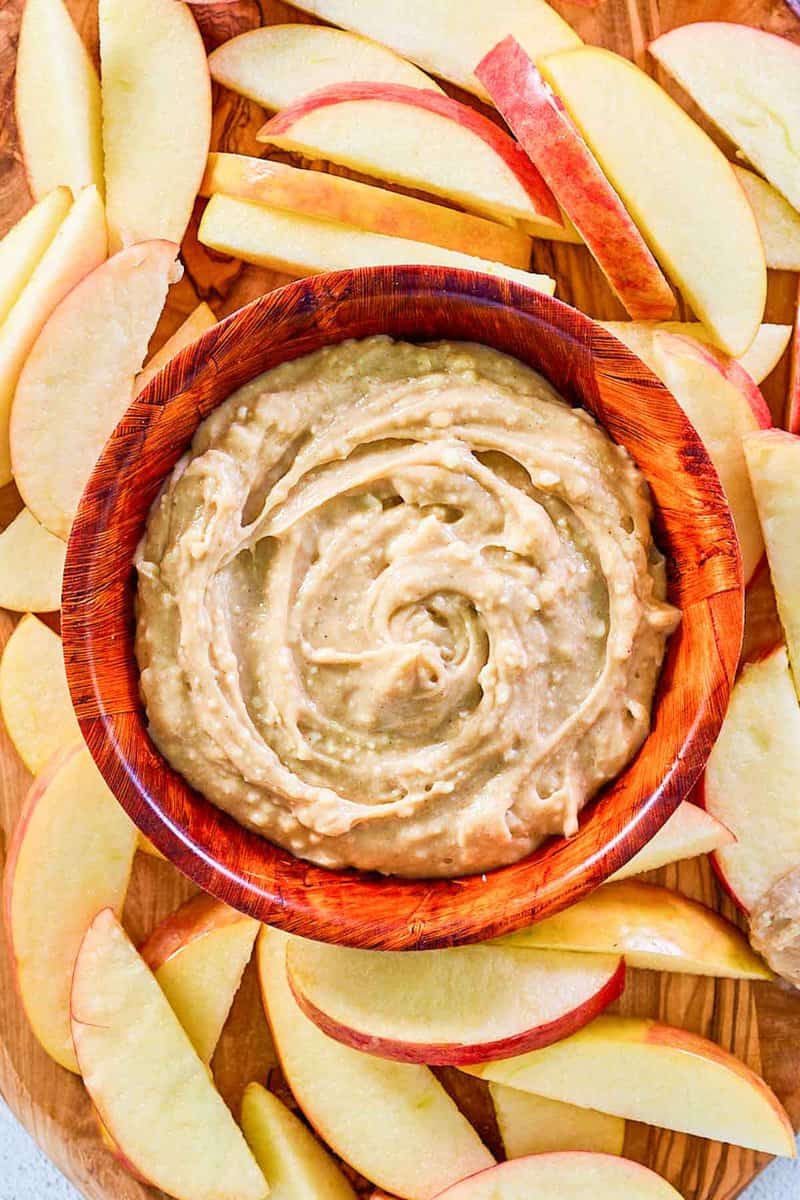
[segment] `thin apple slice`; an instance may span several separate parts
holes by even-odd
[[[684,800],[649,842],[610,878],[609,882],[625,879],[676,862],[710,853],[735,841],[734,835],[722,823],[698,805]]]
[[[100,87],[95,68],[62,0],[26,0],[22,13],[16,64],[15,104],[17,125],[27,177],[34,198],[38,199],[55,187],[66,186],[76,193],[88,185],[96,185],[102,194],[104,187]]]
[[[136,829],[109,790],[83,743],[57,753],[32,785],[10,843],[4,879],[4,907],[19,994],[34,1033],[47,1053],[68,1070],[78,1072],[70,1026],[70,993],[74,964],[83,937],[100,907],[122,912],[136,846]]]
[[[681,1200],[679,1193],[663,1178],[641,1164],[610,1155],[567,1151],[558,1153],[538,1154],[512,1160],[464,1179],[441,1194],[440,1200],[533,1200],[588,1200],[652,1200]]]
[[[603,1016],[568,1039],[525,1055],[486,1063],[468,1070],[482,1078],[630,1119],[771,1154],[794,1157],[796,1153],[793,1128],[787,1114],[767,1084],[744,1063],[714,1043],[688,1031],[637,1018]]]
[[[800,215],[773,186],[750,170],[734,164],[734,171],[752,206],[764,247],[766,261],[768,268],[800,271]]]
[[[541,71],[558,94],[656,256],[720,346],[733,355],[743,353],[754,339],[763,316],[766,293],[766,272],[763,248],[753,212],[727,160],[703,130],[651,79],[632,63],[602,48],[584,47],[551,57],[541,64]]]
[[[309,93],[331,85],[363,81],[394,83],[441,92],[441,88],[424,72],[383,45],[362,36],[329,27],[304,24],[268,25],[247,31],[223,43],[209,57],[209,67],[213,79],[227,88],[245,96],[269,110],[278,110],[288,106]]]
[[[72,1032],[77,1060],[89,1095],[111,1137],[141,1176],[179,1200],[264,1200],[269,1189],[240,1132],[155,979],[127,937],[113,912],[108,907],[98,913],[83,938],[76,960],[72,990]]]
[[[24,507],[0,535],[0,607],[19,612],[54,612],[60,609],[62,580],[66,551],[64,542],[44,528]]]
[[[50,628],[33,615],[28,614],[19,622],[7,643],[0,660],[0,709],[7,732],[25,765],[32,774],[37,774],[57,751],[82,741],[80,730],[72,707],[64,665],[61,640]]]
[[[795,320],[792,337],[790,376],[786,409],[786,426],[791,433],[800,435],[800,283],[798,289],[798,298],[796,303]]]
[[[431,244],[526,270],[531,259],[531,239],[519,230],[450,208],[325,172],[305,170],[282,163],[239,155],[214,153],[210,155],[200,194],[206,196],[218,193],[376,233]]]
[[[209,148],[211,128],[211,85],[204,45],[191,11],[185,4],[160,0],[99,0],[99,25],[103,86],[102,107],[109,238],[112,251],[129,244],[158,238],[180,243],[189,220]]]
[[[796,208],[800,208],[800,155],[791,132],[800,124],[800,48],[788,39],[741,24],[714,21],[693,23],[667,32],[649,45],[650,53],[679,83],[711,120],[742,150],[745,156]]]
[[[171,281],[176,277],[176,246],[168,241],[152,241],[129,247],[113,256],[80,282],[53,311],[35,343],[19,377],[10,420],[11,455],[15,481],[28,507],[41,523],[58,537],[67,538],[81,495],[102,448],[132,399],[135,375],[140,368]]]
[[[207,303],[201,302],[188,316],[175,332],[150,359],[136,377],[134,388],[135,395],[139,393],[171,359],[217,323],[215,314]]]
[[[514,1159],[530,1155],[572,1150],[617,1155],[622,1155],[626,1124],[622,1118],[543,1097],[501,1084],[490,1083],[489,1087],[499,1131],[507,1159]]]
[[[198,234],[201,243],[222,253],[299,277],[333,270],[380,265],[430,264],[477,271],[506,278],[552,295],[556,282],[548,276],[538,275],[433,245],[368,232],[218,194],[211,197],[202,218]]]
[[[21,294],[23,289],[66,216],[72,204],[72,195],[69,188],[61,186],[48,192],[9,230],[0,242],[0,324],[4,320]]]
[[[324,158],[361,172],[447,198],[480,215],[509,220],[547,222],[560,228],[563,224],[558,206],[541,175],[516,142],[487,117],[445,95],[396,84],[373,84],[368,82],[330,86],[301,99],[269,120],[258,133],[258,140],[314,158]]]
[[[9,443],[9,415],[19,375],[32,346],[49,316],[62,299],[81,278],[105,260],[107,240],[103,205],[96,187],[92,186],[79,194],[0,329],[0,487],[12,479]]]
[[[670,317],[675,305],[674,296],[657,263],[621,201],[603,173],[597,161],[565,111],[564,106],[544,80],[532,60],[511,35],[501,42],[477,65],[476,73],[504,118],[589,249],[618,299],[634,319],[658,319]]]
[[[712,335],[701,323],[672,321],[662,322],[616,321],[600,321],[599,324],[621,340],[653,370],[655,358],[653,347],[653,336],[658,330],[691,338],[705,344],[715,345]],[[771,372],[782,358],[791,337],[791,325],[763,323],[747,351],[736,357],[736,361],[743,368],[756,384],[760,384]]]
[[[635,880],[605,884],[576,904],[547,919],[503,937],[496,944],[546,951],[576,951],[605,954],[623,954],[628,967],[732,978],[771,980],[772,975],[736,926],[705,906],[668,888]]]
[[[342,1159],[382,1189],[407,1200],[428,1200],[461,1177],[491,1165],[494,1161],[477,1134],[427,1067],[389,1061],[356,1051],[326,1036],[302,1013],[291,992],[286,973],[286,951],[290,936],[264,925],[257,944],[257,957],[263,1001],[284,1076],[301,1108],[321,1137]]]
[[[210,1063],[251,954],[259,926],[257,922],[212,897],[201,893],[193,897],[156,927],[140,949],[141,956],[152,971],[201,1059]]]
[[[251,1083],[244,1090],[241,1117],[243,1131],[250,1147],[269,1185],[271,1200],[356,1200],[356,1193],[332,1156],[294,1113],[275,1096],[257,1083]]]

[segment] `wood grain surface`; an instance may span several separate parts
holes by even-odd
[[[800,1128],[800,996],[781,986],[630,971],[621,1010],[683,1026],[717,1040],[764,1074],[788,1109],[796,1128]],[[0,1089],[11,1108],[88,1200],[151,1200],[158,1194],[129,1178],[100,1143],[90,1105],[79,1081],[50,1062],[31,1036],[14,991],[6,945],[0,948]],[[781,0],[605,0],[594,9],[555,0],[555,5],[587,41],[609,46],[627,55],[675,91],[647,57],[645,44],[660,32],[699,18],[741,21],[800,39],[800,23]],[[642,1126],[629,1125],[625,1152],[664,1174],[688,1200],[732,1200],[763,1166],[765,1158],[754,1153]],[[195,239],[196,218],[182,248],[187,274],[173,292],[152,344],[156,349],[202,297],[222,317],[287,279],[208,252]],[[223,1095],[236,1108],[244,1084],[269,1075],[271,1085],[285,1099],[290,1099],[277,1071],[252,975],[249,971],[212,1066]],[[5,0],[0,6],[0,234],[30,205],[13,120],[13,74],[21,0]],[[557,276],[559,296],[597,318],[618,319],[624,316],[583,248],[539,242],[535,244],[534,267]],[[140,854],[125,912],[126,925],[140,939],[194,889],[170,867]],[[209,47],[261,22],[310,20],[279,0],[236,0],[225,6],[204,5],[196,10]],[[215,148],[257,154],[262,150],[254,138],[263,116],[254,104],[226,93],[217,96],[214,132]],[[0,730],[0,818],[3,850],[30,779]],[[705,860],[665,868],[653,877],[738,918],[720,892]],[[746,646],[762,645],[775,637],[777,627],[768,577],[762,572],[749,592]],[[445,1068],[442,1079],[491,1143],[498,1142],[486,1094],[471,1078]],[[767,320],[791,320],[796,280],[790,273],[771,272]],[[92,0],[66,0],[86,43],[96,52],[96,17]],[[774,414],[782,412],[789,366],[784,362],[763,388]],[[0,491],[0,524],[6,524],[21,506],[13,487]],[[17,618],[0,612],[0,640],[5,641]]]

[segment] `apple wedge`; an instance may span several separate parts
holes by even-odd
[[[623,954],[628,967],[730,978],[768,980],[773,977],[737,927],[704,905],[668,888],[635,880],[605,884],[576,904],[547,919],[499,939],[495,944],[544,951],[580,951],[595,954]]]
[[[81,495],[102,448],[132,399],[135,375],[141,367],[150,338],[164,304],[169,283],[176,278],[176,246],[168,241],[152,241],[129,247],[113,256],[80,282],[53,311],[34,344],[19,378],[9,423],[13,473],[23,499],[35,517],[54,534],[67,538]]]
[[[763,248],[753,212],[727,160],[711,140],[653,80],[631,62],[602,48],[584,47],[548,58],[540,64],[543,75],[556,91],[660,263],[722,348],[732,355],[743,353],[754,339],[763,316],[766,293],[766,271]]]
[[[618,1155],[622,1154],[625,1131],[624,1119],[605,1113],[560,1102],[500,1084],[490,1083],[489,1089],[506,1157],[514,1159],[529,1155],[571,1150]]]
[[[66,551],[64,542],[44,528],[24,507],[0,535],[0,607],[19,612],[54,612],[60,609],[62,580]]]
[[[800,286],[799,284],[795,316],[795,321],[792,336],[790,375],[786,408],[786,426],[791,433],[800,435]]]
[[[155,979],[131,943],[111,909],[105,908],[96,915],[83,939],[76,959],[71,998],[72,1032],[76,1056],[87,1091],[111,1137],[139,1175],[178,1200],[265,1200],[269,1189],[240,1132]]]
[[[771,1154],[794,1157],[796,1153],[793,1128],[785,1110],[765,1082],[736,1057],[701,1036],[649,1020],[604,1015],[569,1038],[534,1052],[469,1068],[470,1072],[484,1079],[630,1119]]]
[[[241,1121],[245,1137],[269,1185],[271,1200],[356,1200],[356,1193],[332,1156],[296,1115],[274,1095],[258,1084],[253,1082],[245,1088],[242,1102]]]
[[[64,665],[61,640],[52,630],[35,616],[28,614],[22,618],[7,642],[0,661],[0,709],[7,732],[26,767],[33,774],[37,774],[58,750],[82,742],[82,736],[72,707]]]
[[[341,26],[380,42],[429,71],[485,99],[488,95],[474,73],[476,64],[506,35],[513,34],[533,59],[581,45],[580,37],[545,0],[447,0],[404,0],[400,9],[396,0],[297,0],[295,6],[333,24]]]
[[[678,322],[600,321],[599,324],[621,340],[653,370],[655,359],[653,344],[653,336],[657,330],[692,338],[697,341],[714,346],[713,338],[707,329],[699,322]],[[756,384],[760,384],[778,364],[788,346],[792,331],[791,325],[763,323],[750,346],[744,354],[737,356],[736,360]]]
[[[46,1052],[67,1070],[78,1071],[72,1043],[70,1019],[70,992],[74,965],[83,936],[100,907],[122,911],[136,846],[137,831],[106,785],[83,743],[57,753],[32,785],[10,843],[4,879],[4,907],[17,985],[31,1027]]]
[[[764,247],[767,268],[800,271],[800,215],[773,186],[750,170],[734,164],[734,171],[752,206]]]
[[[675,305],[674,296],[657,263],[621,201],[603,173],[597,161],[565,111],[564,106],[543,79],[533,61],[511,35],[489,52],[475,70],[500,112],[589,249],[618,299],[634,319],[660,319],[670,317]]]
[[[211,130],[211,85],[204,45],[191,11],[185,4],[160,0],[99,0],[99,28],[103,86],[102,107],[109,238],[112,252],[129,244],[158,238],[179,243],[186,230],[208,153]]]
[[[316,1131],[342,1159],[382,1189],[406,1200],[429,1200],[458,1179],[491,1165],[495,1160],[428,1067],[389,1061],[356,1051],[326,1036],[302,1013],[291,992],[286,973],[286,951],[290,936],[264,925],[257,941],[257,957],[263,1001],[284,1076],[299,1104]]]
[[[200,194],[206,196],[218,193],[379,234],[442,246],[448,249],[523,269],[529,268],[531,255],[531,239],[519,230],[447,207],[324,172],[299,169],[282,163],[239,155],[214,153],[210,155]]]
[[[672,75],[703,111],[741,150],[746,158],[784,195],[791,205],[800,209],[800,153],[791,134],[800,121],[800,47],[783,37],[740,24],[713,21],[692,23],[666,33],[649,45],[650,54]]]
[[[381,265],[428,264],[478,271],[507,278],[552,296],[556,282],[548,276],[538,275],[433,245],[364,231],[218,194],[209,201],[200,224],[198,236],[200,242],[214,250],[259,265],[300,277],[333,270]]]
[[[733,842],[735,838],[727,827],[698,805],[684,800],[648,843],[610,878],[608,882],[617,881],[676,862],[707,854]]]
[[[567,1151],[559,1153],[536,1154],[506,1162],[464,1179],[441,1194],[440,1200],[533,1200],[588,1200],[652,1200],[681,1200],[679,1193],[663,1178],[641,1164],[610,1155]]]
[[[0,487],[12,479],[9,444],[9,414],[19,375],[31,348],[48,317],[66,294],[88,273],[105,260],[107,239],[103,205],[96,187],[92,186],[79,194],[0,329]]]
[[[16,65],[15,102],[17,127],[27,176],[32,194],[36,200],[58,186],[66,186],[76,193],[85,186],[96,185],[101,193],[104,188],[100,86],[95,68],[62,0],[26,0],[22,11]]]
[[[210,1063],[251,954],[259,926],[257,922],[202,892],[190,899],[157,927],[140,949],[141,956],[154,974],[200,1058],[206,1063]]]
[[[68,187],[56,187],[41,198],[5,235],[0,242],[0,324],[4,320],[15,303],[71,207],[72,195]]]
[[[313,158],[323,158],[355,170],[449,199],[470,211],[507,222],[521,220],[563,226],[559,208],[540,173],[513,139],[485,116],[445,95],[396,84],[365,83],[336,85],[315,92],[278,113],[259,130],[257,140]]]
[[[182,350],[196,340],[205,332],[217,323],[215,314],[207,303],[202,302],[191,312],[175,332],[150,359],[136,377],[134,385],[134,393],[138,394],[167,363]]]

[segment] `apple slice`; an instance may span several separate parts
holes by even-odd
[[[80,497],[102,448],[131,401],[135,376],[140,368],[170,284],[176,276],[176,246],[168,241],[152,241],[129,247],[113,256],[83,279],[55,309],[42,330],[20,374],[11,414],[10,433],[13,473],[26,505],[44,526],[61,538],[67,538]]]
[[[768,268],[791,270],[800,270],[800,215],[773,186],[750,170],[734,164],[734,171],[752,206],[764,247],[766,261]]]
[[[257,922],[202,892],[190,899],[157,927],[140,949],[141,956],[152,971],[201,1059],[210,1062],[252,952],[259,926]]]
[[[15,105],[17,125],[27,177],[33,197],[38,199],[54,188],[64,185],[76,192],[92,183],[103,191],[103,164],[100,86],[95,68],[62,0],[26,0],[21,19],[16,65]]]
[[[604,1015],[569,1038],[524,1055],[486,1063],[468,1070],[481,1078],[630,1119],[771,1154],[795,1157],[794,1131],[785,1110],[765,1082],[736,1057],[701,1036],[649,1020]]]
[[[790,376],[786,409],[786,422],[787,428],[791,433],[800,435],[800,286],[799,284],[794,326],[792,337]]]
[[[741,149],[748,160],[776,187],[795,208],[800,208],[800,154],[790,133],[800,124],[800,47],[785,38],[746,26],[727,22],[700,22],[673,29],[649,45],[650,53],[672,75],[711,120]]]
[[[81,278],[102,262],[106,256],[106,228],[102,202],[96,187],[92,186],[80,193],[39,262],[24,289],[0,328],[0,487],[12,479],[9,444],[9,414],[19,375],[31,348],[48,317],[61,300]]]
[[[257,1083],[251,1083],[245,1089],[242,1102],[241,1119],[245,1137],[265,1177],[269,1182],[271,1200],[356,1200],[356,1193],[332,1156],[294,1113],[275,1096]]]
[[[533,1200],[588,1200],[652,1200],[681,1200],[679,1193],[663,1178],[641,1164],[610,1155],[574,1152],[538,1154],[512,1160],[464,1179],[441,1194],[440,1200]]]
[[[723,349],[734,355],[743,353],[754,339],[763,316],[766,293],[766,272],[763,248],[754,215],[728,161],[702,129],[651,79],[634,64],[603,48],[585,47],[549,58],[540,65],[543,73],[564,104],[659,261]]]
[[[490,98],[474,73],[475,66],[493,46],[510,32],[535,60],[582,44],[579,36],[545,0],[453,0],[403,0],[402,8],[398,8],[396,0],[297,0],[296,6],[335,25],[339,25],[380,42],[429,71],[485,99]]]
[[[47,625],[29,613],[19,622],[7,643],[0,660],[0,710],[9,736],[25,765],[32,774],[37,774],[56,751],[83,741],[72,706],[64,666],[61,639]]]
[[[179,243],[185,233],[205,164],[211,133],[211,85],[204,45],[193,16],[185,4],[158,0],[99,0],[99,27],[103,85],[103,131],[109,236],[112,252],[127,244],[159,238]]]
[[[696,804],[684,800],[666,822],[643,848],[611,877],[608,882],[617,881],[676,862],[707,854],[734,841],[734,836],[721,822]]]
[[[263,1001],[284,1076],[301,1108],[320,1136],[342,1159],[382,1189],[407,1200],[429,1200],[461,1177],[491,1165],[494,1161],[477,1134],[427,1067],[390,1061],[357,1051],[326,1036],[302,1013],[291,992],[286,973],[286,951],[290,936],[264,925],[257,941],[257,957]]]
[[[258,140],[314,158],[323,158],[355,170],[446,198],[477,214],[505,220],[535,221],[564,226],[556,201],[539,172],[513,139],[485,116],[447,96],[397,84],[365,82],[332,86],[310,94],[273,117],[258,131]]]
[[[556,282],[548,276],[538,275],[433,245],[354,229],[341,225],[217,194],[211,197],[201,221],[198,236],[201,243],[224,254],[300,277],[333,270],[380,265],[397,265],[423,263],[477,271],[506,278],[552,295]]]
[[[175,332],[150,359],[136,377],[134,385],[134,393],[138,394],[173,357],[196,340],[205,332],[217,323],[215,314],[207,303],[201,302],[188,316]]]
[[[655,319],[670,317],[675,305],[674,296],[650,250],[580,134],[526,52],[511,35],[489,52],[476,68],[476,73],[504,118],[589,249],[621,303],[634,318]]]
[[[134,948],[111,909],[106,908],[97,914],[82,940],[76,961],[72,989],[72,1032],[76,1056],[89,1095],[109,1133],[125,1157],[145,1180],[179,1200],[264,1200],[269,1189],[240,1132],[155,979]]]
[[[0,535],[0,607],[19,612],[54,612],[60,609],[62,580],[66,550],[65,543],[41,525],[24,507]]]
[[[41,198],[6,234],[0,242],[0,324],[4,320],[19,297],[23,289],[66,216],[72,203],[72,195],[68,187],[56,187]]]
[[[599,324],[621,340],[653,370],[655,359],[653,347],[653,335],[659,330],[687,337],[706,344],[715,345],[712,336],[700,322],[678,322],[600,321]],[[791,325],[763,323],[750,346],[744,354],[737,356],[736,360],[756,384],[760,384],[777,365],[788,346],[792,331]]]
[[[324,172],[299,169],[282,163],[239,155],[210,154],[200,194],[206,196],[218,193],[380,234],[431,244],[524,269],[529,267],[531,255],[531,239],[519,230],[447,207]]]
[[[17,984],[25,1011],[38,1041],[55,1061],[75,1073],[78,1069],[72,1042],[70,1020],[70,992],[74,965],[81,942],[99,907],[122,911],[136,846],[136,829],[109,790],[83,743],[57,753],[31,787],[10,843],[4,881],[4,906]]]
[[[489,1083],[489,1089],[499,1130],[507,1159],[514,1159],[529,1155],[572,1150],[622,1155],[626,1121],[613,1115],[556,1101],[501,1084]]]
[[[772,975],[736,926],[705,906],[668,888],[635,880],[605,884],[576,904],[547,919],[499,939],[495,944],[545,951],[579,951],[604,954],[623,954],[628,967],[732,978],[770,980]]]

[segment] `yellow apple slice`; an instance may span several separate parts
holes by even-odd
[[[44,528],[24,507],[7,528],[0,533],[0,607],[19,612],[54,612],[60,608],[62,580],[66,550],[64,542]]]
[[[269,1185],[271,1200],[356,1200],[356,1194],[332,1156],[295,1114],[275,1096],[256,1083],[246,1086],[242,1102],[241,1118],[243,1131],[253,1153]]]
[[[33,615],[28,614],[19,622],[6,645],[0,660],[0,710],[9,736],[26,767],[33,774],[37,774],[57,751],[83,741],[72,706],[64,666],[61,639],[50,628]]]
[[[218,194],[212,196],[202,218],[198,234],[201,243],[225,254],[300,277],[333,270],[381,265],[428,264],[478,271],[507,278],[552,295],[556,282],[548,276],[538,275],[433,245],[380,234],[376,234]]]
[[[512,33],[534,60],[580,45],[582,40],[561,16],[543,0],[451,0],[404,0],[400,9],[396,0],[297,0],[295,6],[335,24],[380,42],[429,71],[485,99],[489,96],[474,74],[475,65],[504,37]]]
[[[708,344],[715,345],[712,335],[701,323],[672,321],[664,322],[602,321],[597,322],[621,340],[653,370],[655,358],[653,346],[653,336],[657,330],[675,334]],[[737,356],[736,360],[757,385],[771,373],[782,357],[791,339],[791,325],[763,323],[750,346],[744,354]]]
[[[514,1159],[529,1155],[573,1150],[618,1155],[622,1154],[625,1131],[625,1120],[618,1117],[539,1096],[497,1083],[489,1083],[489,1089],[506,1157]]]
[[[112,252],[131,243],[159,238],[180,243],[187,226],[205,164],[211,133],[211,98],[210,77],[203,43],[191,11],[185,4],[160,0],[99,0],[99,25],[103,88],[103,133],[109,236]]]
[[[78,1068],[72,1043],[70,1019],[70,991],[75,961],[83,936],[100,908],[109,908],[121,913],[136,846],[136,829],[109,790],[83,743],[57,753],[32,785],[10,843],[4,881],[4,905],[18,989],[32,1029],[46,1052],[66,1069],[76,1072]]]
[[[790,374],[785,413],[785,423],[788,430],[794,434],[800,435],[800,287],[799,285],[795,311],[795,321],[792,336]]]
[[[269,25],[247,31],[225,42],[210,54],[208,62],[212,77],[215,81],[271,110],[282,109],[309,93],[334,84],[362,81],[397,83],[441,92],[441,88],[425,73],[384,46],[367,38],[338,29],[304,24]]]
[[[103,190],[103,165],[100,88],[95,68],[62,0],[26,0],[22,13],[17,56],[15,98],[17,124],[26,172],[32,193],[38,199],[55,187],[67,186],[74,192],[92,184]]]
[[[529,1054],[483,1064],[468,1070],[482,1078],[629,1119],[790,1158],[796,1154],[793,1128],[785,1111],[767,1084],[740,1060],[701,1036],[649,1020],[604,1015],[569,1038]]]
[[[772,975],[736,926],[705,906],[668,888],[633,880],[606,884],[578,903],[534,925],[503,937],[496,944],[547,951],[563,950],[607,954],[622,953],[629,967],[731,978],[771,979]]]
[[[56,187],[41,198],[8,232],[0,242],[0,324],[4,320],[20,295],[24,287],[67,214],[72,202],[72,195],[68,187]]]
[[[140,1176],[178,1200],[265,1200],[269,1189],[240,1132],[158,984],[108,907],[98,913],[84,936],[76,959],[71,1000],[72,1032],[77,1060],[89,1095],[111,1137]]]
[[[736,175],[752,206],[764,247],[766,261],[768,268],[800,271],[800,213],[770,184],[752,171],[734,164]]]
[[[710,853],[734,841],[734,836],[722,823],[698,805],[684,800],[666,822],[643,848],[610,878],[609,882],[623,879],[656,869],[672,863]]]
[[[199,894],[189,900],[155,929],[140,949],[141,956],[152,971],[201,1059],[210,1063],[251,954],[259,925],[256,921],[205,894]]]
[[[795,208],[800,208],[800,152],[792,135],[800,123],[800,47],[785,38],[744,25],[714,21],[689,24],[666,33],[649,45],[650,53],[674,77],[710,119],[741,149],[748,160],[778,189]]]
[[[325,172],[301,169],[282,163],[239,155],[212,153],[201,188],[201,196],[218,193],[376,233],[431,244],[526,270],[531,257],[531,238],[517,229],[450,208]]]
[[[134,382],[175,273],[176,246],[168,241],[151,241],[122,250],[83,279],[55,309],[39,335],[19,377],[9,425],[14,478],[26,504],[41,523],[58,537],[67,538],[81,495],[102,448],[132,399]]]
[[[427,1067],[386,1060],[354,1050],[326,1036],[303,1014],[293,997],[286,974],[286,951],[290,936],[264,925],[257,944],[257,957],[263,1001],[284,1075],[298,1103],[317,1132],[342,1159],[382,1189],[406,1200],[429,1200],[458,1179],[491,1165],[494,1161],[477,1134]]]
[[[754,215],[728,161],[702,129],[651,79],[634,64],[605,49],[585,47],[549,58],[541,64],[541,71],[558,94],[659,261],[723,349],[734,355],[743,353],[754,339],[763,316],[766,293],[766,272],[763,249]]]
[[[9,414],[19,375],[31,348],[44,324],[56,306],[81,278],[105,260],[106,252],[106,228],[102,202],[96,187],[92,186],[80,193],[33,272],[28,282],[0,328],[0,487],[12,479],[9,444]]]
[[[533,1200],[604,1200],[681,1200],[679,1193],[659,1175],[638,1163],[610,1155],[567,1151],[560,1153],[537,1154],[503,1163],[461,1181],[442,1193],[441,1200]]]
[[[190,314],[175,332],[150,359],[136,377],[134,391],[137,395],[171,359],[217,323],[215,314],[207,303],[201,302]]]

